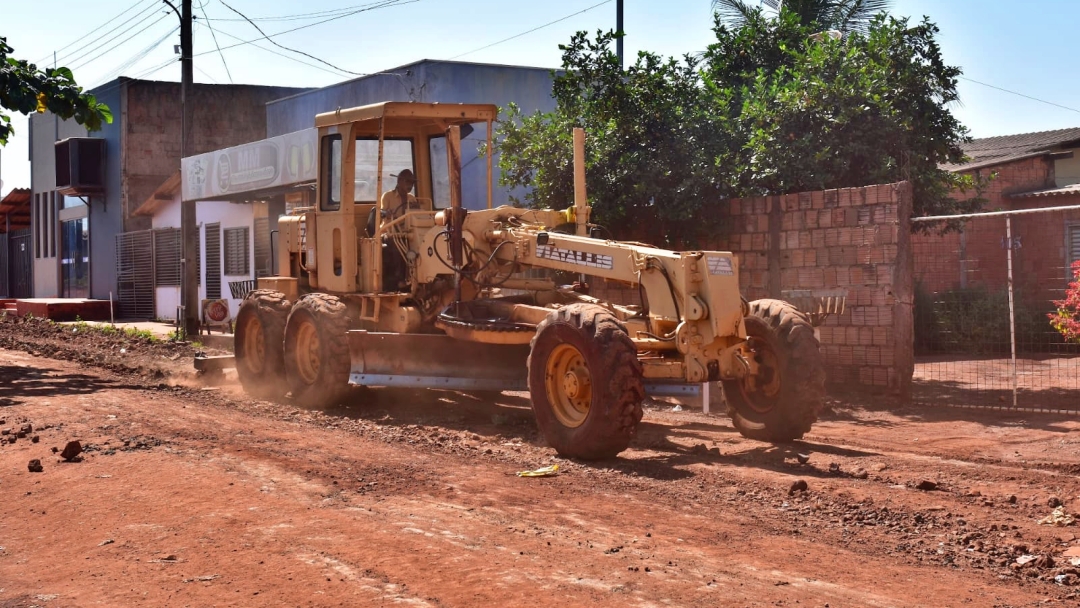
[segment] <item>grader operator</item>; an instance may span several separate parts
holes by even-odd
[[[327,406],[345,397],[350,385],[414,387],[474,391],[528,390],[542,436],[562,455],[586,459],[610,458],[627,447],[641,418],[647,385],[667,383],[720,383],[736,428],[747,437],[784,442],[801,437],[816,419],[824,400],[824,373],[817,340],[807,317],[789,304],[771,299],[747,303],[739,295],[738,260],[732,253],[711,251],[672,252],[641,244],[595,238],[585,194],[583,131],[575,131],[575,201],[565,210],[491,207],[492,155],[479,156],[487,168],[473,166],[468,205],[462,199],[461,133],[485,127],[489,151],[496,106],[388,102],[317,115],[320,144],[317,185],[311,206],[279,219],[279,276],[258,278],[258,287],[243,302],[236,320],[235,365],[245,389],[254,394],[284,396],[310,407]],[[557,271],[639,286],[645,306],[625,306],[599,300],[552,280]],[[391,186],[390,175],[415,175],[415,203],[389,214],[383,194]]]

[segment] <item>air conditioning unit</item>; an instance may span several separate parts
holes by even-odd
[[[102,195],[105,190],[105,140],[101,138],[81,137],[73,137],[55,143],[55,174],[57,191],[68,196]]]

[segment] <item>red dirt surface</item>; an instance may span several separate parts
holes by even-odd
[[[51,330],[0,322],[0,343],[72,361],[0,349],[0,427],[17,440],[0,447],[0,606],[359,606],[399,604],[427,606],[1001,606],[1076,605],[1078,574],[1065,552],[1080,552],[1077,527],[1038,525],[1060,500],[1068,513],[1080,502],[1077,420],[1049,415],[906,407],[874,402],[836,402],[805,441],[779,446],[742,439],[724,418],[653,402],[630,449],[608,463],[581,463],[559,459],[538,437],[527,399],[512,393],[490,402],[454,392],[355,390],[348,406],[322,412],[247,398],[233,385],[200,388],[179,372],[190,359],[166,360],[177,369],[161,378],[152,373],[170,347],[148,347],[129,357],[107,341],[67,346]],[[62,462],[54,451],[77,439],[85,449],[80,462]],[[559,463],[558,477],[523,479],[513,472]],[[79,361],[100,356],[113,371]],[[40,459],[44,472],[28,472],[29,460]],[[915,489],[922,481],[936,484],[933,492]],[[16,435],[28,423],[34,428],[25,438]],[[801,479],[809,490],[788,492]],[[1017,557],[1035,556],[1021,567]]]

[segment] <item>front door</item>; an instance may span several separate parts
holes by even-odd
[[[90,298],[89,247],[89,221],[86,217],[61,222],[61,289],[62,297],[69,298]]]

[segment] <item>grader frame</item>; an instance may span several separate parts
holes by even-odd
[[[823,401],[823,376],[817,342],[806,316],[778,301],[745,302],[739,295],[738,259],[728,251],[673,252],[641,244],[593,238],[584,177],[584,132],[575,129],[575,205],[563,210],[492,207],[491,154],[486,154],[486,208],[468,210],[462,201],[461,132],[477,123],[486,125],[486,150],[490,151],[495,107],[486,104],[385,103],[317,115],[320,143],[318,182],[310,209],[279,219],[281,276],[260,278],[257,290],[244,301],[237,319],[236,364],[242,382],[250,391],[285,393],[306,405],[321,406],[341,399],[348,385],[486,390],[529,389],[540,428],[551,445],[563,454],[585,458],[611,457],[626,447],[640,418],[645,383],[722,383],[735,425],[746,435],[775,440],[795,439],[809,429]],[[408,142],[419,207],[396,215],[383,207],[384,175],[392,162],[388,142]],[[558,286],[553,279],[523,276],[534,268],[638,285],[647,306],[620,306],[584,295],[581,284]],[[449,207],[436,209],[435,141],[444,142]],[[361,169],[374,165],[375,200],[358,199]],[[363,159],[358,150],[376,151]]]

